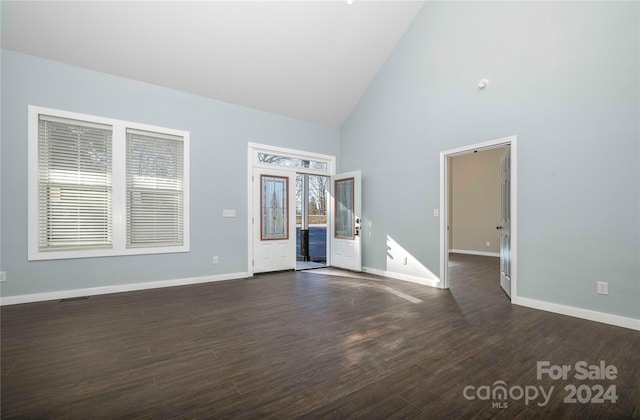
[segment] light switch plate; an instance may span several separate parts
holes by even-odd
[[[603,295],[608,295],[608,282],[604,282],[598,281],[597,284],[597,293]]]
[[[230,218],[235,218],[236,216],[236,211],[234,210],[225,210],[227,209],[223,210],[223,217]]]

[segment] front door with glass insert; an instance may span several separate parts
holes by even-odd
[[[361,225],[361,171],[356,171],[333,176],[332,200],[333,208],[331,232],[331,266],[357,271],[362,271],[361,256],[361,239],[360,235]]]
[[[295,196],[295,173],[273,169],[254,169],[253,178],[253,200],[260,205],[254,206],[253,223],[254,252],[253,259],[253,271],[257,273],[284,270],[295,269],[296,259]]]

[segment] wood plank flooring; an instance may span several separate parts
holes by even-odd
[[[257,418],[541,418],[640,418],[640,332],[511,305],[497,283],[497,258],[455,255],[451,257],[451,290],[442,290],[364,274],[358,275],[328,269],[265,275],[250,279],[90,297],[86,300],[56,301],[1,307],[1,418],[27,417],[50,418]],[[618,369],[616,380],[577,381],[572,370],[567,380],[536,379],[536,362],[546,360],[555,365],[605,361]],[[491,385],[500,380],[518,396],[516,386],[555,387],[547,404],[541,407],[542,397],[525,403],[524,399],[478,399],[478,387]],[[564,404],[566,384],[608,387],[615,384],[618,402]],[[471,401],[462,394],[467,386],[477,387],[469,395],[477,397]],[[494,403],[507,403],[504,409]]]

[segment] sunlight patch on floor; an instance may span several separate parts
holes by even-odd
[[[391,287],[379,284],[374,284],[368,283],[343,281],[330,279],[329,282],[329,286],[345,286],[354,288],[367,287],[377,289],[394,295],[415,304],[424,302],[423,301],[413,296],[407,294]],[[325,268],[305,271],[306,274],[316,274],[326,276],[349,278],[368,281],[379,282],[385,281],[384,279],[371,276],[362,275],[361,273],[352,272],[333,268]]]
[[[380,290],[387,292],[407,301],[415,304],[423,302],[419,299],[405,293],[399,291],[391,287],[375,284],[348,282],[338,281],[332,280],[329,285],[337,285],[351,287],[355,288],[366,287],[372,288]]]
[[[330,268],[326,268],[322,269],[317,269],[305,271],[306,274],[311,274],[328,275],[340,277],[355,278],[366,280],[375,281],[383,281],[383,279],[371,276],[367,276],[360,273],[348,271],[340,269]]]

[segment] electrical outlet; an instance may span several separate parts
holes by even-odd
[[[219,262],[219,257],[217,256],[213,256],[213,259],[212,260],[213,264],[218,264]]]
[[[597,284],[597,293],[603,295],[608,295],[608,282],[604,282],[598,281]]]
[[[490,241],[486,241],[486,246],[488,247],[492,246],[491,245]]]
[[[4,271],[0,272],[0,282],[5,282],[7,281],[6,277],[6,273],[7,272]]]

